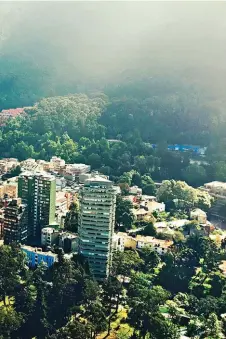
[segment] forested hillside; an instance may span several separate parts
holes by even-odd
[[[88,95],[80,94],[42,99],[32,107],[26,109],[26,114],[8,121],[2,128],[0,142],[0,153],[2,157],[16,157],[22,160],[30,157],[38,159],[49,159],[54,155],[60,156],[68,162],[80,162],[90,164],[92,168],[111,176],[113,180],[122,180],[123,173],[135,170],[141,175],[147,174],[156,180],[160,180],[173,178],[186,180],[190,184],[197,186],[202,184],[208,180],[217,179],[226,180],[226,166],[221,153],[215,153],[215,147],[210,143],[214,138],[214,127],[211,123],[213,115],[203,109],[203,119],[201,115],[193,117],[186,114],[189,106],[183,105],[182,101],[172,95],[166,100],[168,104],[164,104],[164,97],[154,97],[147,99],[137,99],[130,96],[119,98],[109,97],[102,92]],[[175,142],[208,145],[207,154],[205,160],[191,153],[174,152],[167,150],[167,143]],[[189,164],[191,160],[206,161],[202,164]],[[157,143],[157,148],[153,150],[152,143]],[[200,109],[192,102],[195,108]]]
[[[122,2],[107,3],[103,2],[70,2],[66,3],[32,2],[9,3],[3,2],[0,8],[0,108],[10,108],[33,104],[42,97],[46,97],[86,91],[90,89],[105,91],[107,87],[113,93],[112,86],[120,90],[121,86],[126,86],[125,94],[131,92],[131,85],[138,81],[142,82],[144,77],[156,80],[151,88],[144,83],[140,85],[140,91],[135,97],[149,98],[155,95],[170,95],[165,89],[167,83],[172,88],[171,93],[177,96],[181,85],[194,90],[200,105],[210,107],[214,106],[213,110],[225,108],[225,77],[226,73],[225,60],[226,56],[225,25],[225,17],[226,7],[224,3],[180,3],[146,2],[142,4]],[[204,101],[199,99],[203,92],[206,93]],[[194,95],[191,90],[187,97]],[[120,91],[120,96],[125,93]]]
[[[134,168],[141,173],[148,173],[157,180],[169,178],[187,179],[189,183],[197,185],[208,179],[226,180],[225,131],[226,127],[225,68],[225,15],[226,8],[224,3],[206,3],[201,6],[195,3],[172,3],[168,4],[158,3],[106,3],[32,3],[25,3],[14,4],[8,3],[1,4],[0,67],[0,109],[34,106],[27,111],[27,116],[9,122],[1,131],[0,157],[14,156],[20,159],[31,157],[47,159],[54,154],[59,155],[69,161],[90,163],[94,168],[116,177]],[[190,155],[173,153],[166,150],[166,145],[175,143],[207,146],[206,165],[189,164]],[[151,148],[150,143],[160,144],[156,151]],[[121,143],[109,143],[107,139],[118,139]]]

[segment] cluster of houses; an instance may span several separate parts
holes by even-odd
[[[114,249],[119,251],[123,251],[126,249],[141,249],[146,246],[150,247],[160,255],[162,255],[166,253],[173,244],[173,241],[167,240],[156,239],[155,237],[138,235],[134,236],[124,232],[119,232],[115,234],[114,233],[113,243],[113,247]]]
[[[29,254],[30,262],[31,266],[41,261],[45,261],[49,266],[58,259],[55,254],[50,251],[55,246],[62,247],[65,253],[74,253],[78,251],[78,235],[64,230],[65,219],[70,207],[71,203],[78,201],[78,192],[85,182],[94,175],[90,171],[90,166],[85,164],[66,164],[64,160],[54,155],[49,161],[30,159],[20,162],[16,159],[10,158],[0,160],[0,173],[5,174],[20,165],[22,172],[29,171],[34,174],[43,171],[54,178],[55,182],[54,209],[55,218],[53,223],[42,228],[41,232],[40,247],[34,247],[23,245],[22,249]],[[160,255],[165,254],[173,245],[173,240],[164,240],[149,236],[140,235],[138,230],[131,230],[127,232],[118,232],[113,234],[113,240],[112,245],[114,250],[123,251],[127,249],[140,249],[145,246],[149,246]],[[160,214],[166,210],[166,205],[162,202],[158,202],[155,196],[143,195],[142,189],[137,186],[130,187],[130,194],[122,198],[131,201],[132,205],[132,210],[135,221],[144,221],[153,220],[153,213],[156,212]],[[168,221],[155,222],[155,226],[157,233],[167,233],[173,235],[176,231],[181,230],[193,220],[197,221],[201,230],[204,235],[208,235],[212,232],[214,228],[208,220],[205,212],[199,209],[195,209],[190,212],[189,219],[183,219]],[[18,198],[18,177],[15,177],[0,183],[0,238],[2,238],[4,233],[4,213],[7,201]],[[226,196],[226,187],[222,184],[215,182],[206,184],[204,188],[214,195],[222,197]],[[118,189],[117,194],[120,193],[120,187],[114,187]]]

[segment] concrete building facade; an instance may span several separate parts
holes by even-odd
[[[146,236],[138,235],[135,237],[131,236],[126,233],[122,232],[118,232],[114,237],[114,250],[120,251],[124,251],[124,249],[142,249],[142,248],[147,246],[151,248],[160,255],[164,255],[170,248],[173,244],[173,241],[167,240],[156,239],[156,238],[150,236]]]
[[[8,182],[4,182],[0,184],[0,198],[3,199],[7,196],[9,198],[17,198],[17,195],[18,187],[17,183]]]
[[[44,227],[41,231],[41,245],[46,247],[50,246],[50,247],[58,242],[59,232],[58,230],[53,228],[54,227]]]
[[[4,215],[4,227],[3,232],[4,244],[19,243],[24,244],[27,242],[28,232],[28,212],[27,205],[23,204],[22,205],[21,199],[17,198],[18,199],[14,199],[7,201],[7,204],[5,208]]]
[[[19,176],[18,181],[18,196],[22,198],[22,202],[26,203],[28,206],[28,226],[29,224],[28,234],[29,238],[34,239],[40,239],[41,235],[41,229],[55,222],[55,211],[56,189],[56,182],[55,177],[47,173],[43,172],[24,172]]]
[[[23,252],[27,255],[28,263],[29,266],[31,267],[35,267],[41,263],[45,263],[48,267],[52,266],[57,260],[57,254],[50,252],[43,252],[41,248],[37,248],[28,246],[22,246],[21,248]]]
[[[78,250],[78,235],[70,232],[61,232],[59,235],[59,247],[63,249],[65,253],[77,252]]]
[[[87,258],[90,266],[91,271],[98,281],[106,278],[109,274],[112,261],[113,241],[113,236],[115,219],[116,191],[112,182],[98,175],[94,175],[93,177],[85,181],[84,185],[80,192],[80,205],[79,228],[78,230],[79,234],[79,252]]]

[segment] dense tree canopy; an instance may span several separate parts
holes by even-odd
[[[224,180],[225,174],[225,160],[216,149],[217,145],[210,141],[210,133],[205,129],[207,123],[211,124],[212,118],[209,110],[199,116],[199,122],[195,122],[197,115],[187,115],[186,105],[188,98],[183,94],[184,88],[181,89],[182,93],[178,93],[178,97],[173,96],[171,89],[167,88],[166,92],[155,96],[147,91],[147,98],[140,94],[139,85],[144,92],[144,87],[140,83],[131,85],[131,92],[125,96],[118,92],[115,98],[110,91],[107,95],[101,92],[44,98],[26,110],[26,115],[9,121],[1,127],[0,140],[0,151],[2,157],[17,157],[22,160],[31,157],[35,158],[48,159],[53,155],[61,156],[68,162],[81,162],[90,164],[93,169],[97,169],[116,180],[122,183],[139,185],[146,194],[155,194],[155,187],[152,180],[174,179],[187,181],[191,185],[197,186],[201,185],[207,180],[217,179]],[[175,152],[167,150],[167,143],[195,144],[209,146],[207,153],[207,161],[199,163],[200,157],[190,153]],[[134,171],[129,181],[122,177],[124,173],[128,173]],[[146,86],[152,88],[152,84],[147,81]],[[152,143],[157,143],[157,148],[152,148]],[[189,103],[193,109],[197,103]],[[224,144],[220,145],[223,153]],[[190,164],[191,159],[196,162]],[[195,132],[196,127],[200,132]]]
[[[119,336],[124,333],[123,328],[115,329],[114,320],[118,317],[119,323],[128,325],[127,338],[146,338],[150,336],[156,339],[170,338],[175,339],[180,337],[182,323],[184,333],[193,336],[205,335],[211,337],[217,333],[220,339],[225,330],[224,325],[221,319],[221,314],[226,312],[226,279],[219,269],[219,265],[225,253],[209,238],[196,233],[176,242],[167,254],[160,257],[153,248],[147,247],[137,250],[127,250],[123,252],[114,252],[112,266],[109,277],[100,284],[91,277],[87,268],[87,264],[82,257],[76,255],[71,259],[65,259],[61,251],[58,255],[58,262],[48,269],[43,263],[31,271],[27,268],[24,254],[16,247],[2,246],[0,256],[1,277],[0,282],[0,337],[4,338],[31,339],[35,337],[42,339],[60,339],[73,338],[96,339],[100,333],[104,335],[115,333]],[[121,313],[126,314],[126,318],[120,319]],[[167,317],[162,316],[166,311]]]
[[[181,181],[169,180],[165,180],[160,187],[157,192],[157,196],[158,200],[167,203],[174,201],[174,205],[180,205],[180,203],[185,207],[189,208],[194,207],[198,207],[202,209],[207,210],[211,207],[212,199],[208,192],[198,189],[196,189],[189,185],[185,182]]]

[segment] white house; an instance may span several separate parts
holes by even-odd
[[[119,231],[119,234],[114,234],[113,239],[113,250],[118,251],[119,251],[123,252],[125,247],[125,240],[124,236],[121,235]]]
[[[137,186],[133,186],[131,187],[130,188],[130,194],[135,195],[142,195],[142,189]]]
[[[167,252],[172,245],[173,243],[173,241],[167,240],[162,240],[154,238],[155,237],[137,235],[136,239],[137,243],[137,248],[142,248],[146,246],[149,246],[160,255],[167,253]]]
[[[192,210],[190,213],[190,217],[192,220],[196,220],[200,223],[202,224],[206,224],[207,222],[207,216],[206,212],[205,212],[202,210],[197,208],[197,209]]]
[[[51,227],[46,227],[41,230],[41,242],[42,246],[50,246],[56,243],[59,235],[59,231]]]

